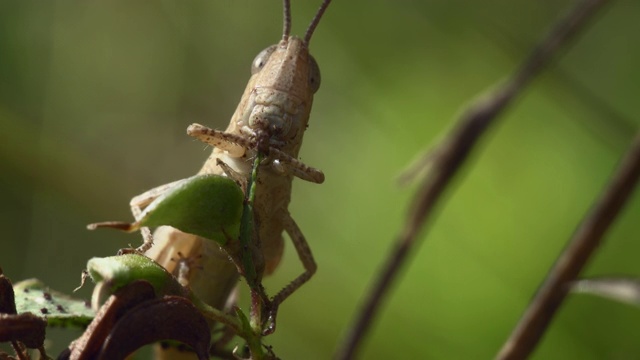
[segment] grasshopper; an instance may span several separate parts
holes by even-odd
[[[215,174],[230,177],[246,188],[246,179],[251,175],[253,160],[260,152],[266,158],[260,163],[254,205],[255,237],[261,253],[256,264],[257,280],[272,273],[280,262],[284,249],[283,231],[289,235],[305,270],[270,300],[270,308],[274,317],[279,304],[312,277],[317,267],[303,233],[291,216],[287,208],[291,198],[293,176],[319,184],[324,181],[324,174],[319,170],[303,164],[297,158],[308,123],[314,94],[320,86],[320,70],[315,60],[309,53],[309,43],[313,33],[331,0],[324,0],[314,17],[302,39],[291,35],[290,0],[284,0],[284,25],[282,38],[279,43],[268,47],[259,53],[252,63],[251,76],[238,106],[225,131],[214,130],[198,124],[189,125],[187,134],[215,147],[198,174]],[[152,258],[179,278],[183,285],[188,285],[198,297],[213,307],[222,309],[229,300],[239,278],[238,269],[229,259],[230,255],[211,241],[164,226],[157,229],[153,236],[148,228],[141,229],[144,242],[137,250]],[[155,199],[180,182],[181,180],[155,188],[133,198],[129,205],[134,216],[138,221],[144,209]],[[108,227],[109,223],[90,224],[89,228]]]

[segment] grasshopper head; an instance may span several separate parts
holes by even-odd
[[[243,126],[247,126],[258,136],[269,139],[269,146],[274,146],[282,149],[296,156],[302,140],[303,133],[307,126],[314,93],[320,88],[320,71],[316,61],[310,54],[308,48],[311,36],[330,0],[325,0],[312,21],[303,39],[290,35],[290,10],[289,1],[285,1],[285,16],[283,37],[280,42],[265,49],[257,55],[252,64],[252,76],[247,87],[248,100],[244,107],[241,122]]]

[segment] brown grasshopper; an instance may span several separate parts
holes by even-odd
[[[228,127],[224,132],[196,124],[189,125],[187,134],[215,147],[198,174],[216,174],[230,177],[243,184],[251,173],[253,160],[259,152],[267,157],[259,167],[254,205],[255,230],[263,261],[257,264],[258,279],[273,272],[281,260],[284,245],[282,232],[287,232],[306,270],[272,298],[269,305],[274,317],[278,305],[308,280],[316,272],[316,264],[303,234],[287,210],[291,197],[293,176],[316,183],[324,182],[324,174],[319,170],[307,166],[297,159],[309,118],[313,97],[320,84],[320,71],[308,48],[311,37],[331,0],[324,0],[309,26],[303,39],[291,35],[290,0],[284,0],[284,26],[282,40],[259,53],[252,63],[252,75]],[[238,280],[238,269],[229,259],[230,255],[211,241],[167,226],[158,228],[153,236],[148,228],[142,228],[144,243],[137,249],[158,262],[192,289],[199,298],[219,309],[223,308]],[[143,210],[155,199],[182,180],[153,189],[133,198],[130,203],[133,216],[139,221]],[[91,224],[90,228],[109,226],[110,223]]]

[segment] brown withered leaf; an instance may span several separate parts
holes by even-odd
[[[0,275],[0,313],[5,314],[15,314],[17,313],[15,301],[15,295],[11,281],[6,277],[4,275]]]
[[[124,315],[118,322],[111,332],[101,351],[100,359],[121,359],[144,345],[168,339],[179,341],[191,347],[200,359],[209,359],[208,354],[211,336],[209,327],[205,319],[195,306],[188,299],[178,296],[165,296],[165,297],[144,302]]]
[[[152,286],[147,281],[136,281],[120,289],[113,295],[109,297],[81,337],[71,343],[69,350],[66,354],[62,354],[57,358],[61,360],[67,358],[76,360],[85,359],[96,359],[101,351],[102,346],[118,321],[129,311],[144,302],[155,298],[155,294]]]

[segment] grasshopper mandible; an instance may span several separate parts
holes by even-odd
[[[260,52],[254,60],[251,69],[252,75],[228,127],[224,132],[196,124],[189,125],[187,134],[215,147],[198,174],[216,174],[230,177],[241,182],[251,174],[253,160],[259,152],[267,158],[261,163],[254,206],[255,230],[264,262],[257,264],[258,280],[265,274],[271,274],[280,262],[284,247],[283,232],[287,232],[306,270],[272,298],[270,305],[274,315],[278,305],[308,280],[316,270],[316,264],[304,236],[287,209],[290,200],[293,176],[316,183],[324,182],[324,173],[300,162],[297,158],[309,119],[313,96],[320,86],[320,73],[316,60],[308,53],[309,42],[314,31],[331,0],[324,0],[310,24],[303,39],[291,35],[290,0],[284,0],[284,26],[282,40]],[[144,242],[137,250],[155,260],[181,279],[184,285],[188,285],[202,300],[219,309],[223,308],[238,280],[238,271],[228,254],[211,241],[166,226],[158,228],[153,236],[148,228],[141,228]],[[155,188],[133,198],[130,203],[133,215],[138,221],[146,206],[180,181]],[[90,229],[108,225],[108,223],[90,225]]]

